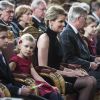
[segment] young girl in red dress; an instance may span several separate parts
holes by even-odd
[[[44,97],[50,100],[63,100],[63,99],[59,93],[57,92],[56,88],[47,83],[42,77],[38,75],[38,74],[35,70],[32,64],[31,57],[33,55],[33,51],[35,47],[36,43],[35,45],[35,40],[33,36],[32,35],[27,33],[28,34],[25,34],[22,36],[21,37],[19,40],[18,45],[19,53],[11,57],[13,58],[10,59],[10,63],[9,63],[11,71],[13,71],[15,73],[20,74],[31,75],[35,81],[36,83],[36,85],[43,83],[43,85],[39,87],[38,86],[39,94],[39,95]]]

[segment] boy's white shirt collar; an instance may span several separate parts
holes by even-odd
[[[2,55],[2,59],[5,64],[6,64],[6,61],[3,55],[2,51],[0,51],[0,55]]]

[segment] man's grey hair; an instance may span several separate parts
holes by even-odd
[[[81,4],[80,2],[80,7],[81,7],[85,10],[86,10],[88,14],[90,12],[90,8],[89,4],[88,4],[84,2],[82,2]]]
[[[72,6],[69,11],[68,14],[68,22],[73,22],[79,17],[83,15],[87,14],[87,11],[81,7],[77,6],[79,7],[73,6]]]
[[[87,11],[88,14],[90,11],[90,7],[87,3],[83,2],[79,3],[81,2],[76,2],[71,5],[74,7],[80,7]]]
[[[38,7],[40,4],[41,3],[47,4],[46,3],[44,0],[33,0],[31,4],[31,9],[33,9],[38,8]]]
[[[8,8],[14,8],[14,4],[10,3],[12,2],[6,1],[0,1],[0,10],[4,10]]]

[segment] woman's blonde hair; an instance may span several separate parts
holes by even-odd
[[[48,21],[51,20],[56,20],[59,15],[65,15],[66,17],[66,13],[64,9],[59,5],[52,5],[49,7],[48,8],[45,15],[45,21],[48,26]]]
[[[19,20],[21,16],[25,13],[29,11],[31,12],[31,10],[30,6],[26,5],[22,5],[18,6],[15,10],[15,16],[17,20]]]

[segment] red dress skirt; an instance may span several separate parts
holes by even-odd
[[[15,55],[11,57],[10,62],[15,62],[16,63],[16,67],[14,71],[14,73],[23,74],[27,74],[25,75],[30,74],[31,75],[30,71],[31,73],[30,69],[31,71],[31,66],[30,66],[32,62],[30,61],[32,60],[22,58],[16,55]],[[38,85],[42,83],[43,83],[43,85],[39,87],[38,86],[39,95],[42,96],[49,93],[54,92],[54,90],[50,85],[45,82],[43,82],[35,80],[35,84]],[[33,79],[34,79],[34,78],[33,77]]]

